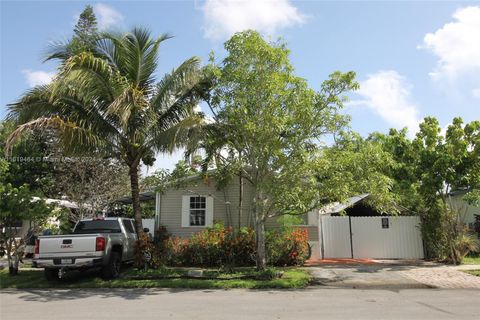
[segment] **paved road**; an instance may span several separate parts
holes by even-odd
[[[107,289],[97,290],[68,289],[56,290],[2,290],[0,294],[0,320],[29,319],[41,320],[64,319],[72,320],[79,319],[210,319],[257,319],[261,320],[276,319],[398,319],[479,319],[480,309],[480,290],[456,289],[445,290],[433,289],[411,289],[395,291],[373,289],[369,290],[321,288],[316,287],[312,289],[289,291],[209,290]]]

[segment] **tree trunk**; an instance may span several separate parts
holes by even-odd
[[[240,231],[241,225],[241,219],[243,211],[243,177],[241,172],[240,171],[239,178],[239,197],[238,216],[238,231]]]
[[[255,224],[256,246],[256,267],[258,271],[266,269],[266,257],[265,234],[265,225],[264,220],[261,216],[261,213],[257,211],[255,217],[256,219]]]
[[[256,267],[258,271],[266,269],[266,256],[265,233],[265,220],[263,211],[264,207],[262,192],[259,192],[255,185],[255,201],[254,208],[255,226],[256,248]]]
[[[131,184],[132,202],[134,216],[135,222],[135,226],[137,233],[137,235],[141,235],[143,232],[142,216],[139,195],[139,184],[138,169],[138,165],[131,165],[129,172]]]
[[[16,251],[17,249],[14,236],[12,237],[14,238],[9,238],[7,241],[7,248],[6,246],[7,252],[7,258],[9,270],[9,275],[13,276],[18,274],[18,256]]]

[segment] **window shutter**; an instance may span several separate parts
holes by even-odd
[[[190,225],[190,196],[186,195],[185,194],[182,198],[181,217],[181,226],[184,227],[189,227]]]
[[[212,196],[207,196],[206,199],[206,226],[208,227],[212,227],[213,225],[214,207],[214,200]]]

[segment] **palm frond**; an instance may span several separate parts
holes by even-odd
[[[42,117],[23,124],[17,127],[6,140],[6,146],[5,148],[7,156],[11,154],[12,148],[15,143],[22,135],[35,129],[39,129],[52,128],[58,130],[61,134],[62,140],[67,151],[71,152],[79,149],[80,148],[98,148],[104,145],[103,140],[87,128],[83,128],[74,123],[56,116],[50,118]]]
[[[167,33],[152,41],[150,32],[147,29],[135,27],[131,32],[123,34],[118,34],[104,33],[101,37],[101,49],[110,57],[111,61],[128,80],[140,87],[146,88],[152,85],[155,80],[153,74],[157,66],[158,49],[161,42],[171,38]]]
[[[145,146],[150,149],[150,148],[156,152],[160,152],[171,153],[178,148],[186,145],[193,136],[199,134],[201,129],[204,124],[204,117],[198,114],[193,115],[184,119],[166,130],[162,130],[161,128],[153,128],[149,135],[149,139],[146,143]]]
[[[104,138],[122,140],[122,134],[118,130],[116,124],[115,119],[110,118],[102,112],[102,108],[98,107],[99,102],[98,97],[89,95],[88,91],[78,90],[72,83],[68,82],[68,84],[57,88],[56,92],[53,92],[52,85],[40,86],[33,89],[28,92],[16,103],[9,105],[9,111],[8,118],[14,120],[18,123],[26,123],[39,118],[48,118],[59,117],[66,119],[84,128],[88,127],[96,134],[100,133]]]
[[[136,87],[131,86],[126,89],[109,105],[107,110],[107,114],[112,115],[116,115],[120,121],[120,124],[124,131],[128,131],[128,126],[134,112],[138,109],[146,109],[149,104],[144,95],[143,92]]]
[[[53,42],[50,42],[50,43],[46,51],[44,62],[52,60],[58,60],[62,61],[66,60],[75,54],[75,53],[72,49],[71,45],[69,41],[57,41]]]
[[[198,57],[192,57],[184,62],[170,73],[164,76],[164,78],[157,84],[155,93],[151,103],[156,112],[163,114],[180,99],[185,96],[185,94],[192,90],[196,84],[200,81],[201,75],[201,71],[199,67],[200,61]]]

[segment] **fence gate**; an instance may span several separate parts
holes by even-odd
[[[342,217],[322,216],[320,222],[319,231],[322,242],[323,258],[366,258],[389,259],[424,259],[423,246],[420,229],[420,221],[418,217],[408,216],[399,217],[391,216],[361,217]]]
[[[320,232],[319,238],[323,244],[320,246],[323,253],[321,253],[321,257],[328,258],[352,258],[351,242],[349,222],[349,217],[343,217],[322,216],[321,219],[319,228]]]

